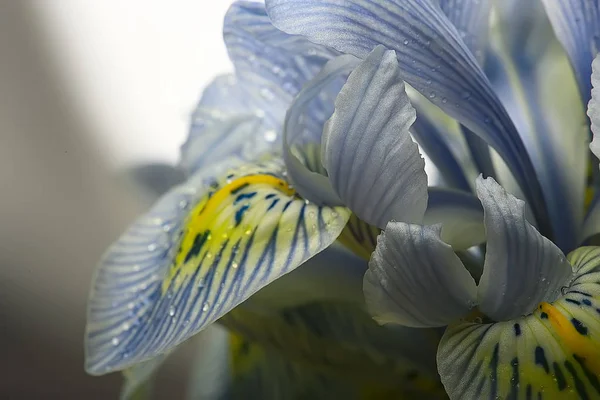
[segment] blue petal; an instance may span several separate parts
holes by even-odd
[[[524,203],[508,193],[491,178],[485,180],[480,177],[477,181],[477,192],[484,209],[484,220],[488,239],[483,274],[479,283],[479,309],[495,321],[506,321],[532,312],[541,301],[554,301],[560,293],[561,287],[567,284],[572,271],[570,265],[561,251],[549,240],[541,235],[525,218]]]
[[[231,154],[249,161],[255,160],[259,155],[267,151],[280,151],[282,125],[287,108],[304,83],[315,75],[327,61],[339,53],[312,43],[299,36],[286,35],[271,24],[263,4],[243,1],[234,3],[226,14],[224,25],[224,36],[228,52],[235,68],[235,76],[219,76],[205,91],[192,119],[192,124],[188,139],[182,148],[182,166],[192,173]]]
[[[600,49],[600,2],[596,0],[542,0],[556,35],[567,53],[574,69],[583,102],[587,103],[590,99],[591,87],[590,79],[592,62]]]
[[[583,216],[585,177],[587,162],[585,118],[571,70],[557,43],[534,57],[523,55],[523,51],[513,53],[503,52],[501,47],[490,53],[487,62],[489,75],[500,97],[518,126],[525,145],[533,163],[535,171],[541,184],[552,228],[553,240],[563,251],[570,251],[577,246],[578,233]],[[511,29],[510,21],[506,21],[504,28]]]
[[[396,51],[402,72],[401,77],[435,104],[485,140],[505,159],[534,209],[538,221],[542,226],[547,223],[546,212],[540,187],[525,149],[517,131],[473,56],[462,41],[459,34],[438,6],[428,1],[421,0],[409,1],[391,0],[384,2],[369,0],[266,0],[267,10],[275,26],[291,34],[302,34],[317,43],[364,58],[379,44]]]
[[[492,3],[490,0],[481,0],[475,2],[471,0],[440,0],[440,7],[444,13],[456,28],[464,42],[481,65],[485,57],[485,52],[489,30],[489,16]]]
[[[461,317],[466,316],[471,308],[476,305],[477,289],[474,280],[450,246],[440,239],[441,226],[427,226],[413,225],[397,222],[390,222],[378,239],[377,247],[369,264],[369,269],[365,275],[363,288],[368,309],[379,323],[393,323],[413,327],[433,327],[444,326]]]
[[[392,220],[414,223],[421,223],[427,203],[427,177],[424,170],[424,162],[419,153],[417,145],[411,139],[409,130],[416,116],[405,91],[404,83],[399,76],[400,72],[395,53],[379,45],[350,75],[335,102],[335,112],[325,126],[322,143],[322,160],[332,186],[344,203],[361,219],[382,229]]]
[[[333,243],[347,222],[351,212],[344,208],[317,207],[298,198],[283,178],[283,165],[276,158],[262,163],[237,166],[216,179],[209,169],[194,176],[184,184],[170,190],[148,213],[137,220],[109,249],[100,262],[90,297],[86,338],[86,369],[94,375],[125,368],[164,353],[203,329],[263,287],[297,267]]]
[[[424,113],[420,112],[419,108],[415,107],[417,110],[417,117],[411,128],[411,132],[418,144],[435,165],[438,169],[445,183],[450,187],[470,192],[471,188],[469,183],[462,168],[453,154],[443,134],[429,119]]]

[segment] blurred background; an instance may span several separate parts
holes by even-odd
[[[116,399],[120,384],[120,376],[90,377],[83,372],[83,336],[87,295],[94,266],[104,249],[145,206],[144,199],[119,177],[125,168],[148,162],[175,162],[187,131],[188,120],[203,87],[217,74],[231,69],[221,37],[222,18],[231,1],[181,0],[167,2],[158,0],[2,0],[0,4],[0,198],[0,399]],[[183,353],[169,360],[159,377],[158,398],[181,398],[189,362]]]

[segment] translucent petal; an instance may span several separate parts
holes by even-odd
[[[592,60],[596,57],[600,48],[600,3],[596,0],[542,0],[556,35],[563,46],[569,57],[579,84],[582,99],[585,104],[589,101],[591,89],[590,81]]]
[[[415,113],[405,92],[395,53],[379,46],[351,73],[335,102],[335,112],[326,124],[322,141],[322,160],[332,186],[344,203],[360,218],[370,224],[383,228],[391,220],[413,223],[421,223],[427,203],[427,177],[424,170],[424,162],[418,151],[418,146],[411,139],[409,129],[415,119]]]
[[[166,352],[207,326],[270,282],[289,272],[331,244],[337,238],[351,214],[346,208],[322,208],[298,198],[283,177],[283,165],[275,159],[253,165],[244,165],[229,171],[217,181],[209,175],[199,175],[168,193],[145,215],[136,221],[107,252],[100,263],[90,297],[86,338],[86,370],[94,375],[124,368]]]
[[[483,273],[479,283],[479,309],[493,320],[504,321],[524,315],[534,309],[537,304],[543,301],[553,301],[560,293],[560,288],[566,284],[571,274],[571,267],[560,250],[551,241],[544,237],[526,220],[524,202],[509,194],[491,178],[484,179],[480,177],[477,181],[477,192],[484,209],[484,219],[487,236],[486,254]]]
[[[291,34],[301,34],[315,42],[364,59],[379,44],[397,52],[402,78],[432,102],[481,137],[503,157],[530,201],[540,224],[547,224],[546,211],[538,181],[519,135],[484,74],[452,24],[437,5],[430,1],[422,0],[409,1],[391,0],[383,2],[367,0],[266,0],[267,10],[275,26]]]
[[[149,394],[152,389],[152,380],[159,367],[161,366],[167,357],[166,353],[165,355],[160,355],[149,360],[135,365],[123,372],[125,383],[121,390],[120,397],[121,400],[140,400],[146,398],[150,398]]]
[[[485,323],[461,322],[448,328],[440,344],[437,357],[440,376],[448,394],[452,400],[491,398],[489,399],[589,399],[600,398],[600,323],[598,317],[600,302],[600,248],[579,248],[568,256],[573,267],[575,278],[563,291],[564,295],[553,303],[541,303],[531,315],[500,323]]]
[[[365,275],[363,288],[368,309],[379,323],[392,323],[414,327],[432,327],[443,326],[467,314],[476,303],[476,283],[450,247],[440,239],[441,226],[425,227],[397,222],[390,222],[378,239],[378,244],[369,264],[369,269]]]

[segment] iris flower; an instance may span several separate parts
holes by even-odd
[[[171,350],[217,321],[232,332],[232,365],[224,368],[222,391],[209,397],[274,398],[515,398],[595,398],[600,396],[600,247],[588,246],[600,231],[600,202],[595,188],[598,172],[599,140],[589,141],[600,125],[600,58],[592,63],[600,45],[600,4],[595,0],[502,1],[494,6],[486,0],[267,0],[265,4],[238,1],[227,13],[223,34],[236,74],[217,78],[203,93],[180,161],[188,180],[168,190],[147,213],[138,219],[107,251],[99,265],[90,296],[86,342],[86,370],[94,375],[125,369],[127,396],[146,380]],[[428,155],[442,179],[428,179],[420,151]]]

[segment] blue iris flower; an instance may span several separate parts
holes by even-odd
[[[110,247],[100,263],[90,297],[86,343],[86,369],[94,374],[126,369],[128,395],[146,380],[172,349],[217,321],[234,333],[230,349],[235,356],[222,395],[237,397],[253,392],[262,399],[308,395],[327,398],[531,398],[600,398],[600,248],[591,246],[600,230],[600,201],[597,193],[600,113],[600,57],[600,3],[596,0],[489,1],[483,0],[266,0],[266,4],[237,1],[225,17],[224,38],[236,73],[219,77],[206,89],[193,116],[190,134],[182,149],[181,166],[189,177],[166,193]],[[428,156],[438,178],[427,176],[421,152]]]

